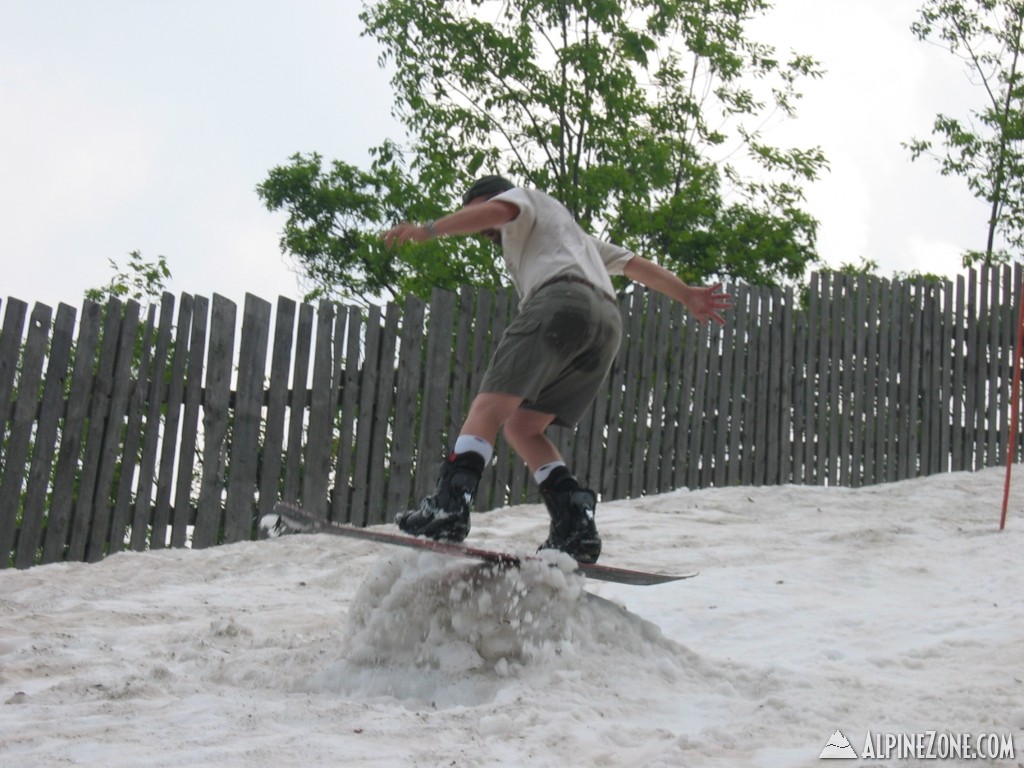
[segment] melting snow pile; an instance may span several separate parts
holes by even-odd
[[[525,561],[521,568],[494,568],[429,554],[397,553],[378,561],[356,593],[349,614],[342,661],[315,678],[315,688],[360,696],[392,696],[414,706],[425,702],[435,707],[478,704],[496,699],[511,677],[542,686],[559,677],[582,678],[600,657],[611,656],[616,665],[629,665],[637,677],[652,673],[671,682],[677,676],[676,663],[686,655],[684,649],[664,639],[656,626],[584,591],[584,578],[572,573],[570,558],[551,555],[551,561]]]

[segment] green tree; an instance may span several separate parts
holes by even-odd
[[[325,173],[319,155],[294,155],[290,164],[273,169],[257,190],[269,209],[289,212],[282,243],[324,292],[348,295],[385,288],[422,293],[431,285],[453,286],[470,277],[486,284],[500,281],[486,246],[470,241],[446,241],[393,253],[383,251],[375,232],[398,219],[424,220],[453,207],[468,181],[484,172],[504,173],[516,182],[546,190],[566,204],[584,228],[617,241],[695,281],[721,277],[767,284],[801,277],[815,257],[816,221],[803,210],[802,184],[814,180],[826,164],[820,149],[774,148],[763,141],[761,128],[777,115],[793,117],[799,79],[821,75],[813,59],[794,54],[784,61],[772,48],[746,39],[744,24],[771,7],[760,0],[382,0],[364,7],[365,32],[383,45],[382,62],[394,71],[395,113],[410,134],[405,152],[389,142],[374,150],[368,172],[337,162]]]
[[[134,300],[143,305],[153,302],[159,301],[165,289],[165,281],[171,278],[171,273],[165,256],[158,256],[156,260],[151,262],[145,261],[139,250],[129,252],[127,264],[123,267],[113,259],[108,260],[110,268],[114,271],[114,275],[104,287],[86,289],[85,298],[98,302],[103,302],[111,298],[122,300]]]
[[[965,62],[970,76],[978,83],[985,99],[985,107],[962,119],[942,114],[937,115],[931,132],[942,146],[936,149],[930,139],[914,139],[908,145],[914,159],[927,155],[936,158],[942,175],[962,176],[974,196],[989,204],[985,249],[965,251],[963,265],[1004,263],[1010,259],[1010,250],[996,247],[999,238],[1010,248],[1019,252],[1024,243],[1024,82],[1021,75],[1022,27],[1024,20],[1024,3],[1019,0],[928,0],[911,29],[919,40],[939,43]]]
[[[379,234],[398,219],[424,220],[435,218],[444,212],[444,205],[424,194],[404,167],[404,161],[396,145],[388,141],[371,152],[374,159],[368,172],[336,159],[326,168],[320,154],[295,154],[288,165],[273,168],[256,190],[269,210],[287,210],[288,216],[280,242],[283,253],[290,254],[304,271],[309,285],[306,300],[323,296],[362,301],[374,296],[428,295],[434,286],[452,289],[470,282],[494,286],[502,282],[489,247],[472,241],[429,243],[397,253],[385,247]]]

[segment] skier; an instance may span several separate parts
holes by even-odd
[[[624,275],[683,304],[696,319],[725,324],[720,312],[732,308],[731,296],[723,292],[721,284],[691,287],[669,271],[621,247],[585,234],[562,204],[542,191],[516,187],[502,176],[486,176],[475,181],[463,197],[463,208],[426,224],[401,223],[383,235],[387,247],[446,236],[481,234],[501,247],[507,270],[521,299],[518,313],[498,344],[457,439],[439,473],[435,494],[422,500],[420,507],[397,515],[399,529],[411,535],[460,542],[468,535],[473,501],[482,472],[491,459],[499,429],[532,472],[550,516],[549,536],[540,547],[561,550],[583,563],[597,562],[602,543],[595,524],[596,493],[580,485],[544,431],[553,423],[573,428],[594,400],[617,354],[621,337],[621,319],[610,275]]]

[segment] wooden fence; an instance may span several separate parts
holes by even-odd
[[[247,296],[239,323],[237,306],[223,297],[167,296],[143,318],[135,302],[51,307],[7,299],[0,338],[0,568],[65,560],[97,560],[112,551],[180,546],[202,547],[253,538],[257,522],[281,498],[295,500],[333,519],[363,525],[384,522],[431,490],[437,468],[479,384],[492,348],[516,308],[512,294],[467,290],[366,309],[323,302],[319,307]],[[620,297],[625,337],[606,388],[577,430],[554,429],[552,434],[580,478],[608,500],[686,488],[747,484],[874,484],[952,470],[972,470],[1005,462],[1020,269],[976,270],[944,284],[815,273],[807,289],[734,287],[736,305],[725,328],[697,325],[665,298],[639,290]],[[502,441],[480,486],[479,510],[538,500],[525,468]]]

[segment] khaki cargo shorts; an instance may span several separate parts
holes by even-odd
[[[622,330],[619,308],[606,294],[589,286],[570,282],[556,282],[539,289],[523,306],[502,337],[482,381],[480,391],[509,394],[525,398],[522,407],[554,415],[556,424],[574,427],[596,397],[618,351]]]

